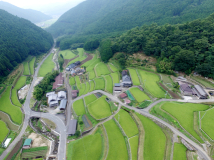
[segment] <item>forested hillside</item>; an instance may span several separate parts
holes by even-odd
[[[0,9],[2,9],[12,14],[21,18],[27,19],[28,20],[32,22],[32,23],[36,23],[48,20],[52,18],[52,17],[45,14],[41,12],[35,10],[29,9],[23,9],[15,6],[9,3],[2,1],[0,1]]]
[[[33,24],[27,20],[14,16],[5,11],[0,9],[0,79],[5,76],[8,75],[13,68],[17,66],[17,64],[21,62],[26,59],[29,55],[38,55],[46,52],[51,48],[54,41],[51,35],[42,29]]]
[[[47,30],[51,33],[56,37],[64,35],[70,35],[60,39],[60,46],[64,48],[68,48],[73,43],[83,43],[91,38],[95,39],[113,35],[114,36],[122,32],[137,26],[141,26],[145,24],[149,24],[156,23],[160,25],[167,23],[173,24],[182,23],[196,19],[200,18],[204,18],[208,16],[214,12],[214,3],[210,0],[145,0],[134,0],[136,1],[128,0],[88,0],[83,2],[74,8],[73,8],[60,17],[58,21],[49,28]]]

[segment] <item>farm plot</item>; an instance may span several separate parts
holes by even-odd
[[[63,57],[65,59],[71,59],[75,57],[76,56],[72,51],[68,49],[69,50],[64,50],[59,52],[59,56],[61,53]]]
[[[138,134],[138,128],[136,124],[132,118],[129,114],[129,113],[122,109],[115,115],[115,118],[119,123],[128,137],[131,137]]]
[[[17,95],[17,90],[16,89],[12,89],[12,93],[11,98],[13,104],[19,107],[23,107],[22,106],[19,101]]]
[[[69,79],[69,83],[71,87],[72,86],[76,84],[75,78],[74,77],[70,77]]]
[[[24,66],[24,70],[23,75],[30,75],[30,72],[28,62],[24,62],[23,64]]]
[[[19,126],[13,123],[10,119],[9,115],[5,113],[1,112],[0,113],[0,119],[4,121],[7,125],[9,129],[14,131],[18,131],[19,127]]]
[[[108,75],[104,77],[106,81],[106,90],[110,93],[114,92],[113,91],[113,84],[112,79],[110,75]]]
[[[91,80],[95,78],[96,76],[94,70],[92,70],[88,72],[89,74],[89,79]]]
[[[85,108],[84,104],[83,99],[82,99],[75,101],[73,104],[73,108],[75,112],[78,116],[84,115],[86,112],[85,113]]]
[[[83,84],[82,82],[81,87],[79,90],[79,96],[83,95],[86,89],[86,86],[84,82]]]
[[[53,53],[49,55],[45,61],[44,61],[39,70],[39,75],[40,77],[44,77],[47,73],[52,72],[53,68],[54,70],[55,64],[52,60],[53,54]]]
[[[92,116],[93,117],[98,120],[101,119],[109,117],[111,114],[110,106],[106,100],[106,96],[103,96],[101,97],[95,101],[89,104],[88,106],[88,110],[89,112]]]
[[[141,121],[141,122],[143,125],[145,133],[144,144],[144,156],[143,154],[144,160],[155,160],[164,159],[166,143],[166,137],[164,133],[163,132],[160,127],[151,120],[150,119],[143,116],[139,114],[137,114],[137,115]]]
[[[75,76],[76,85],[79,90],[81,87],[81,82],[79,76]]]
[[[69,62],[67,66],[68,66],[73,63],[79,61],[80,61],[80,62],[87,58],[87,57],[84,53],[84,49],[83,48],[79,48],[76,50],[80,53],[78,53],[79,57],[78,57],[73,60]]]
[[[109,66],[113,72],[116,72],[120,70],[113,65],[114,64],[108,63]]]
[[[24,149],[22,152],[22,159],[30,159],[35,158],[39,156],[45,157],[45,156],[47,152],[48,148],[47,146],[42,146],[44,147],[37,147],[28,149]]]
[[[131,137],[129,140],[131,151],[132,156],[132,160],[137,160],[138,154],[138,144],[139,136],[133,136],[135,137]]]
[[[91,93],[94,89],[94,87],[95,85],[93,80],[91,80],[90,82],[89,80],[90,86],[90,91]]]
[[[130,73],[133,84],[133,85],[137,85],[135,86],[140,85],[140,83],[139,78],[135,69],[131,69],[130,67],[129,72]]]
[[[98,77],[102,76],[103,75],[107,75],[111,73],[106,65],[107,64],[105,64],[101,62],[100,63],[96,65],[95,69]]]
[[[194,128],[194,112],[207,110],[209,107],[209,106],[201,104],[185,103],[167,102],[160,107],[178,120],[181,126],[194,137],[200,142],[203,143],[203,141],[195,131]]]
[[[138,88],[136,87],[132,88],[130,90],[131,93],[134,97],[139,103],[145,101],[146,100],[150,100],[150,98],[143,92]]]
[[[107,160],[128,160],[128,154],[126,145],[124,137],[120,130],[116,124],[113,120],[110,120],[106,122],[105,121],[104,125],[107,132],[109,143],[109,149],[108,153]]]
[[[173,159],[174,160],[187,160],[186,153],[187,149],[183,144],[175,143],[174,144]]]
[[[87,94],[90,90],[90,86],[89,82],[84,83],[86,84],[86,88],[84,94]]]
[[[95,90],[105,90],[105,82],[103,78],[96,78],[94,79],[95,85]]]
[[[36,58],[34,56],[31,61],[29,62],[30,72],[32,76],[34,73],[34,66]]]
[[[165,92],[159,87],[157,83],[159,80],[159,76],[153,73],[141,70],[138,70],[139,75],[141,76],[142,82],[147,90],[154,96],[158,98],[162,98],[165,97]]]
[[[100,133],[98,132],[94,133],[96,134],[86,136],[80,139],[70,142],[67,146],[67,159],[70,160],[97,160],[101,159],[102,154],[103,150],[103,146],[102,141],[103,141]]]
[[[17,82],[14,88],[15,89],[19,90],[21,88],[26,84],[26,78],[28,77],[24,76],[21,76]]]
[[[94,55],[93,59],[90,60],[82,65],[83,66],[87,68],[89,66],[94,63],[97,58],[97,54],[94,54]]]
[[[87,105],[95,101],[96,99],[97,101],[97,97],[93,94],[90,95],[85,97],[84,98],[86,106]]]
[[[19,107],[17,107],[11,104],[10,99],[10,92],[11,86],[9,86],[0,99],[0,110],[8,114],[9,115],[10,115],[12,121],[16,123],[17,124],[21,124],[22,122],[22,113]]]
[[[119,77],[119,73],[117,72],[113,72],[115,73],[111,73],[111,76],[113,80],[113,86],[115,83],[119,83],[120,82]]]
[[[0,121],[0,129],[1,127],[0,136],[0,145],[1,143],[2,142],[3,142],[9,132],[9,128],[8,130],[6,123],[1,120]]]
[[[93,70],[96,65],[102,61],[99,59],[95,59],[97,60],[93,61],[93,63],[86,68],[86,71],[90,71]]]

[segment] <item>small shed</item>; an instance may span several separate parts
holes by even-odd
[[[129,99],[125,99],[125,102],[126,104],[130,104],[131,102]]]
[[[55,94],[55,92],[48,92],[50,93],[46,93],[46,97],[50,97],[48,96]]]
[[[114,86],[117,87],[121,87],[121,84],[119,83],[115,83]]]
[[[60,99],[66,99],[66,92],[65,91],[61,91],[59,92],[58,93],[58,99],[62,100]]]
[[[52,101],[49,103],[49,107],[53,107],[58,106],[58,100],[56,101]]]
[[[23,149],[29,149],[30,148],[32,143],[32,139],[26,139],[23,146]]]
[[[53,94],[49,96],[48,97],[48,103],[50,104],[51,101],[57,101],[57,94]]]
[[[77,90],[72,90],[71,92],[72,98],[76,98],[78,93],[80,92]]]
[[[77,120],[75,119],[71,119],[73,120],[70,120],[67,133],[69,135],[74,135],[76,133],[77,125]]]
[[[67,100],[66,99],[62,99],[60,103],[60,105],[59,109],[61,110],[65,110],[67,102]]]
[[[122,93],[121,95],[120,93],[120,98],[123,99],[127,97],[127,94],[126,93]]]
[[[114,92],[121,92],[122,90],[122,88],[120,87],[115,87],[113,88]]]

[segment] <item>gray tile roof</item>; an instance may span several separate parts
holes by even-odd
[[[69,135],[74,135],[76,132],[77,124],[77,120],[75,119],[71,119],[73,120],[70,120],[67,133]]]
[[[61,110],[61,109],[65,110],[67,102],[67,100],[66,99],[62,99],[60,103],[60,105],[59,109]]]

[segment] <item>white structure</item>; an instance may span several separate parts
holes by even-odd
[[[5,147],[6,149],[9,144],[11,140],[11,138],[7,138],[3,145],[4,149]]]
[[[52,101],[49,103],[49,107],[59,106],[58,105],[58,100],[54,101]]]
[[[48,96],[55,94],[55,92],[50,92],[46,94],[46,97],[50,97]]]
[[[66,99],[66,92],[65,91],[62,91],[58,92],[58,100]]]
[[[57,101],[58,99],[57,98],[57,94],[53,94],[49,96],[48,97],[48,103],[50,104],[51,101]]]

